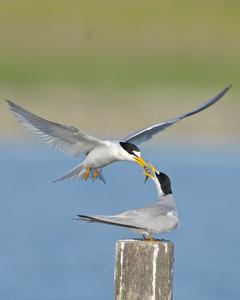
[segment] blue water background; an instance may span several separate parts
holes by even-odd
[[[104,169],[107,185],[100,182],[74,182],[55,184],[48,183],[78,163],[61,153],[42,145],[3,143],[0,146],[0,185],[1,189],[0,212],[0,299],[18,300],[52,300],[99,299],[107,300],[113,299],[114,289],[113,275],[114,269],[114,249],[116,240],[139,237],[127,229],[98,224],[88,224],[72,220],[78,213],[114,214],[130,208],[140,207],[154,201],[156,197],[153,182],[144,183],[140,168],[131,163],[116,163]],[[173,232],[158,237],[172,240],[175,244],[174,285],[174,299],[181,300],[189,299],[200,300],[240,299],[240,265],[239,261],[240,245],[240,198],[239,194],[240,174],[240,146],[199,146],[171,144],[156,148],[144,148],[145,158],[149,159],[163,171],[170,175],[181,221],[181,227]]]

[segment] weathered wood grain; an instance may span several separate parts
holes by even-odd
[[[173,276],[173,260],[174,244],[169,241],[154,241],[132,240],[118,240],[116,244],[115,271],[115,300],[172,300]]]

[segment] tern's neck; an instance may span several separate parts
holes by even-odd
[[[155,180],[154,181],[156,187],[157,193],[157,201],[162,203],[166,201],[168,204],[169,205],[173,205],[171,206],[176,207],[176,204],[174,199],[172,195],[173,194],[167,194],[167,195],[162,191],[161,186],[158,180],[157,179]]]
[[[159,198],[158,199],[158,204],[160,205],[164,205],[164,204],[176,210],[177,209],[175,200],[172,194],[169,194],[162,196]]]
[[[154,180],[153,180],[156,187],[158,198],[164,196],[165,195],[162,190],[161,187],[161,186],[158,180],[156,179],[158,178],[154,178]]]

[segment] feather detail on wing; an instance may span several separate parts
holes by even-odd
[[[100,216],[91,216],[83,215],[79,215],[77,216],[81,219],[80,220],[88,222],[95,222],[105,224],[118,226],[122,227],[126,227],[131,229],[146,230],[148,229],[144,228],[143,228],[129,224],[132,222],[130,220],[129,223],[125,221],[124,219],[125,223],[121,223],[121,219],[119,217],[119,219],[114,217]]]
[[[231,85],[224,89],[218,94],[194,110],[187,113],[185,113],[161,123],[159,123],[135,132],[131,134],[124,139],[124,141],[132,143],[136,145],[138,145],[150,139],[155,135],[162,131],[181,120],[188,117],[198,113],[206,109],[215,103],[223,97],[231,87]]]
[[[36,115],[35,115],[21,107],[12,102],[13,101],[6,100],[8,103],[11,110],[14,114],[18,121],[22,123],[25,128],[32,134],[37,137],[43,139],[47,143],[73,157],[77,157],[81,153],[86,153],[90,151],[96,147],[103,144],[104,142],[98,139],[88,135],[80,133],[78,129],[74,127],[68,126],[63,125],[46,120]]]
[[[85,167],[84,169],[82,163],[80,164],[69,171],[60,177],[54,180],[53,183],[60,182],[67,180],[77,180],[81,179],[81,177],[86,171]]]

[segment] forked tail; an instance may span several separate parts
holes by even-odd
[[[66,173],[62,176],[54,180],[53,183],[60,182],[67,180],[77,180],[82,179],[84,178],[84,174],[88,171],[86,166],[83,165],[83,163],[79,164],[79,165],[68,172]],[[94,169],[90,169],[90,171],[89,175],[93,180],[98,179],[99,179],[105,183],[106,183],[104,178],[102,169],[100,167],[98,177],[95,178],[94,175]]]

